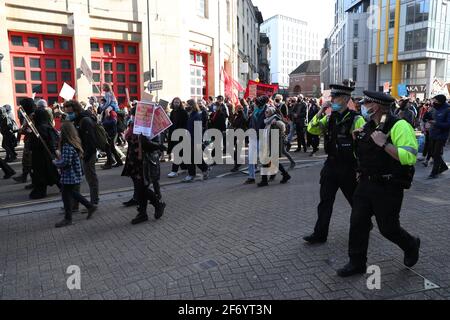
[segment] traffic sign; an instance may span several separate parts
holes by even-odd
[[[160,81],[150,82],[149,81],[148,88],[148,89],[150,92],[155,91],[162,90],[163,86],[163,82],[161,79]]]

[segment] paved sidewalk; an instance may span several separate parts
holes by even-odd
[[[382,290],[369,291],[366,285],[367,276],[341,280],[335,275],[336,269],[346,262],[349,220],[349,207],[340,193],[337,198],[328,243],[322,246],[307,246],[300,238],[312,231],[316,216],[316,206],[319,200],[319,177],[320,165],[310,167],[293,171],[293,182],[282,186],[277,182],[264,189],[241,185],[245,177],[238,175],[190,184],[168,186],[163,190],[167,204],[166,215],[160,220],[136,226],[131,226],[130,221],[136,213],[134,209],[125,209],[120,206],[122,198],[112,199],[102,204],[99,212],[88,222],[83,215],[75,215],[75,226],[63,229],[54,229],[53,224],[63,217],[56,210],[17,216],[0,217],[0,299],[445,299],[450,299],[450,255],[448,244],[450,240],[450,194],[449,174],[438,180],[416,182],[411,190],[406,193],[402,218],[404,228],[422,239],[421,259],[412,272],[399,263],[403,258],[401,250],[383,238],[376,227],[371,234],[369,264],[380,265],[382,274]],[[71,265],[78,265],[81,269],[81,290],[68,291],[66,268]],[[418,176],[422,175],[423,168],[418,167]]]

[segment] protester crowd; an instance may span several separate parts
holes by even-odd
[[[155,208],[155,218],[160,219],[165,207],[159,186],[160,172],[160,162],[173,161],[172,152],[178,142],[172,140],[172,134],[178,129],[185,129],[191,134],[192,162],[179,164],[173,163],[168,178],[176,178],[183,170],[188,172],[182,182],[193,182],[199,169],[204,180],[208,179],[211,169],[215,164],[209,165],[204,161],[194,165],[194,151],[205,150],[211,141],[198,144],[194,138],[194,123],[201,123],[203,133],[208,129],[214,128],[223,133],[223,150],[213,150],[213,156],[220,151],[226,157],[226,133],[228,129],[255,129],[258,134],[257,138],[260,142],[259,130],[278,130],[280,139],[279,157],[286,157],[290,163],[289,169],[296,167],[291,152],[306,153],[312,157],[319,151],[320,136],[306,130],[323,105],[330,103],[319,99],[300,96],[284,97],[279,94],[269,97],[265,96],[243,99],[234,102],[223,96],[205,99],[184,101],[177,97],[165,108],[173,125],[153,140],[133,134],[134,117],[136,112],[137,100],[120,106],[109,85],[105,84],[103,88],[104,94],[101,98],[91,97],[84,102],[71,100],[61,104],[48,105],[45,100],[22,99],[19,104],[24,113],[18,112],[16,123],[11,105],[0,106],[0,130],[6,157],[0,160],[0,165],[7,180],[17,174],[14,180],[18,183],[26,184],[31,176],[31,183],[24,187],[30,190],[30,199],[46,198],[48,186],[57,185],[61,191],[64,204],[65,219],[56,226],[61,227],[71,224],[73,212],[78,210],[79,202],[87,208],[88,218],[95,212],[99,203],[99,183],[96,171],[96,164],[101,157],[106,158],[106,163],[100,168],[107,170],[117,167],[124,167],[122,175],[130,177],[135,189],[133,197],[125,206],[138,206],[138,215],[133,221],[133,225],[148,220],[147,211],[148,200]],[[430,178],[435,178],[448,169],[442,157],[450,126],[449,106],[444,95],[438,95],[434,99],[422,101],[401,98],[391,112],[398,117],[405,120],[422,133],[419,137],[421,155],[420,159],[425,167],[434,163]],[[259,187],[264,187],[276,179],[276,172],[271,174],[266,165],[249,164],[246,185],[255,184]],[[19,141],[23,141],[22,172],[18,174],[7,164],[17,160],[16,149]],[[237,162],[240,152],[235,139],[234,150],[230,155],[234,160],[233,172],[238,172],[243,166]],[[83,174],[89,186],[90,200],[85,199],[79,192]],[[287,183],[291,178],[287,169],[280,163],[278,169],[282,176],[281,183]],[[352,99],[356,114],[361,114],[361,99]],[[271,148],[258,143],[256,150],[248,150],[248,156],[253,157],[252,152]],[[258,166],[261,171],[261,180],[257,183]],[[291,150],[295,141],[298,149]]]

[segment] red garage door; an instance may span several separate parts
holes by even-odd
[[[105,40],[91,40],[91,53],[93,77],[96,85],[92,88],[95,95],[99,94],[97,87],[101,90],[102,84],[106,83],[111,84],[114,93],[117,98],[120,106],[126,104],[126,87],[129,91],[131,100],[140,100],[140,86],[139,47],[139,43],[125,42],[117,42]]]
[[[17,107],[20,100],[26,97],[31,97],[34,92],[37,98],[45,99],[51,104],[57,101],[63,101],[58,95],[65,81],[74,88],[74,75],[73,54],[72,39],[69,37],[65,37],[49,35],[13,32],[9,32],[9,37],[11,61],[14,96]]]

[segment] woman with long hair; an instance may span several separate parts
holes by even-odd
[[[196,164],[195,161],[195,153],[203,153],[203,143],[196,143],[195,134],[195,123],[198,123],[201,128],[202,124],[202,115],[199,107],[197,102],[193,99],[187,101],[187,105],[186,110],[188,112],[189,116],[187,124],[187,129],[190,135],[191,139],[191,160],[188,166],[188,175],[182,182],[194,182],[196,175],[196,166],[202,171],[203,175],[203,179],[206,180],[209,178],[209,169],[202,156],[201,162]]]
[[[60,147],[61,145],[61,155],[59,160],[53,160],[54,164],[60,169],[61,173],[61,178],[60,178],[62,197],[65,212],[65,216],[63,220],[55,225],[56,228],[64,227],[72,224],[72,214],[73,202],[74,200],[85,206],[88,210],[88,214],[87,219],[90,219],[92,215],[98,208],[90,202],[77,191],[82,180],[83,172],[80,159],[83,157],[83,149],[81,144],[81,140],[75,127],[72,122],[66,121],[62,123],[61,130]]]
[[[171,137],[174,131],[178,129],[187,129],[188,114],[180,98],[177,97],[172,100],[171,107],[172,111],[170,115],[170,119],[173,125],[169,128],[168,143],[168,149],[167,153],[170,155],[173,149],[179,142],[172,141]],[[173,178],[177,177],[180,166],[182,170],[186,170],[186,165],[184,164],[178,165],[173,162],[171,171],[168,175],[169,178]],[[181,158],[184,155],[180,154]]]

